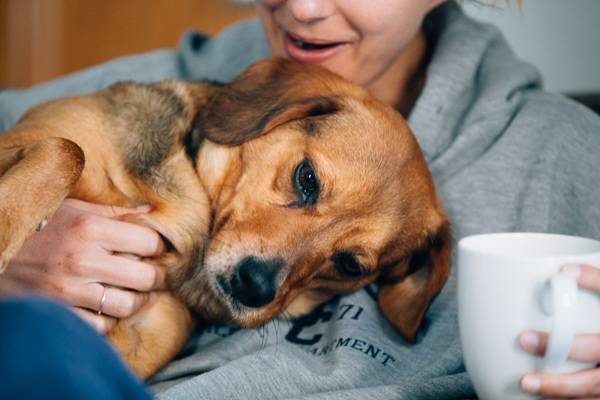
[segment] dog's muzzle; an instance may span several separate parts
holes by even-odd
[[[259,308],[271,302],[275,298],[277,290],[276,278],[283,264],[282,260],[262,260],[252,257],[246,257],[235,266],[234,271],[229,281],[222,279],[218,279],[218,281],[224,291],[231,296],[237,301],[245,306],[253,308]]]

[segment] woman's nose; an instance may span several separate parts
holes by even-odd
[[[334,0],[287,0],[285,5],[288,9],[291,15],[298,21],[304,23],[308,23],[315,22],[319,20],[325,19],[333,14],[335,10]]]

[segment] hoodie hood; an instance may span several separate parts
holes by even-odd
[[[534,67],[517,59],[499,30],[494,26],[478,22],[466,16],[452,0],[433,10],[427,18],[424,27],[432,48],[432,56],[426,71],[426,84],[408,119],[409,124],[415,133],[434,175],[439,179],[455,173],[469,164],[498,139],[523,102],[523,90],[536,90],[541,88],[541,76]],[[464,155],[464,146],[470,147],[469,155]]]

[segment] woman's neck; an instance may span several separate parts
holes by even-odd
[[[417,99],[421,92],[425,82],[425,68],[427,49],[427,42],[425,33],[420,29],[403,52],[386,71],[373,82],[366,87],[376,98],[392,106],[400,112],[404,117],[408,117]]]

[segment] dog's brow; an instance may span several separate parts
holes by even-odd
[[[329,98],[324,97],[311,108],[307,112],[305,118],[301,120],[301,129],[310,136],[318,136],[320,132],[320,125],[321,117],[326,117],[340,110],[340,104]]]
[[[316,120],[311,118],[307,118],[301,121],[301,129],[310,136],[318,136],[320,132],[320,125],[319,121]]]

